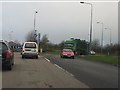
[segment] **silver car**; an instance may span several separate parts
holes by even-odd
[[[92,55],[95,55],[95,51],[90,51],[91,56]]]

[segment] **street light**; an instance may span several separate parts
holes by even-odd
[[[36,33],[37,31],[35,27],[36,25],[36,15],[38,12],[39,11],[35,11],[34,18],[34,26],[35,36],[34,34],[35,38],[35,42],[36,40],[37,34]]]
[[[92,17],[93,9],[93,5],[91,3],[83,2],[79,2],[82,4],[89,4],[91,7],[91,17],[90,30],[90,42],[89,47],[89,51],[91,51],[91,47],[92,35]]]
[[[35,31],[36,19],[36,14],[39,12],[35,11],[34,18],[34,29]]]
[[[103,29],[104,25],[103,27],[103,22],[97,22],[98,24],[102,24],[102,29],[101,40],[101,54],[102,54],[103,42]]]
[[[111,44],[111,28],[103,28],[105,29],[109,29],[110,31],[110,46]]]

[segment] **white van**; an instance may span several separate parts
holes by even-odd
[[[36,57],[34,58],[38,59],[38,46],[36,42],[24,42],[22,49],[21,55],[22,53],[22,58],[29,57]]]

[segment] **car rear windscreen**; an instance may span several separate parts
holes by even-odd
[[[4,43],[0,42],[0,52],[6,52],[8,49],[6,45]]]
[[[6,52],[8,49],[7,45],[5,43],[1,42],[0,43],[0,60],[2,56],[2,58],[5,58],[6,56]]]
[[[62,51],[67,52],[72,52],[72,50],[70,49],[65,49]]]
[[[36,48],[36,44],[34,43],[26,43],[25,46],[25,48]]]

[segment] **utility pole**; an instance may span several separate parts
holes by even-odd
[[[91,15],[90,28],[90,38],[89,49],[89,53],[90,55],[91,48],[92,36],[92,23],[93,11],[93,5],[91,3],[83,2],[79,2],[82,4],[87,4],[91,6]]]
[[[36,23],[36,14],[39,12],[35,11],[34,18],[34,27],[35,35],[34,33],[35,38],[35,42],[37,42],[37,36]]]
[[[104,30],[103,22],[97,22],[98,24],[102,24],[102,29],[101,40],[101,53],[102,55],[103,43],[103,28]]]

